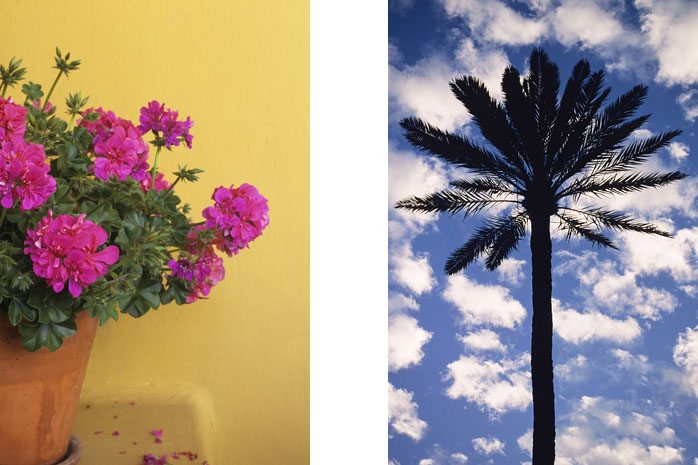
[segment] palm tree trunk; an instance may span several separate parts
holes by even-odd
[[[551,297],[552,296],[551,256],[552,246],[550,234],[550,215],[543,213],[531,217],[532,230],[530,243],[532,260],[532,294],[533,312],[531,352],[531,364],[534,418],[533,437],[533,465],[553,465],[555,460],[555,421],[552,350],[553,330]]]

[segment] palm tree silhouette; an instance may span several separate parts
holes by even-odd
[[[533,436],[533,465],[553,465],[555,458],[555,423],[552,350],[553,328],[551,297],[552,291],[551,261],[552,247],[550,229],[553,216],[567,237],[580,236],[600,246],[617,248],[601,230],[632,231],[672,237],[652,224],[639,221],[624,213],[579,202],[580,198],[601,197],[659,187],[684,178],[687,174],[677,171],[659,173],[636,170],[655,152],[666,145],[682,131],[672,131],[625,144],[632,133],[646,122],[650,115],[634,116],[647,94],[647,87],[639,84],[602,109],[611,89],[604,87],[604,71],[591,72],[589,62],[583,59],[576,64],[558,101],[560,82],[558,68],[541,48],[537,48],[531,53],[529,75],[523,79],[516,68],[509,66],[502,76],[503,103],[494,100],[482,82],[475,77],[465,76],[450,82],[451,91],[468,110],[490,147],[476,144],[466,137],[440,130],[417,118],[405,118],[400,123],[412,145],[453,165],[470,170],[475,176],[451,182],[449,189],[422,197],[413,197],[399,201],[395,207],[412,211],[474,214],[500,206],[507,213],[490,216],[463,245],[451,254],[445,266],[446,274],[456,274],[483,255],[487,270],[494,270],[513,252],[531,225],[532,315],[531,364],[534,419]]]

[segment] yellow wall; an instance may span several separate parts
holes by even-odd
[[[209,459],[212,465],[259,464],[305,464],[309,462],[309,62],[309,5],[303,0],[251,1],[247,0],[185,1],[0,1],[3,28],[0,34],[0,60],[4,63],[15,54],[29,67],[30,78],[48,87],[53,76],[52,57],[55,45],[83,61],[82,69],[60,84],[54,102],[62,102],[66,92],[80,90],[90,95],[90,104],[101,105],[126,118],[137,119],[138,109],[150,99],[160,99],[195,120],[193,151],[179,150],[161,156],[161,166],[170,173],[180,163],[206,170],[199,184],[177,188],[181,196],[192,204],[195,216],[207,205],[214,186],[253,182],[269,200],[271,225],[250,249],[225,262],[227,277],[212,293],[210,300],[183,307],[168,306],[137,320],[126,317],[99,330],[86,381],[86,392],[118,396],[122,389],[157,395],[159,389],[194,390],[211,399],[215,451]]]

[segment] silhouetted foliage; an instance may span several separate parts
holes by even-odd
[[[555,455],[555,437],[552,344],[551,217],[568,236],[580,236],[599,246],[616,248],[604,231],[633,231],[670,237],[669,233],[624,213],[577,202],[583,197],[605,197],[659,187],[684,178],[686,174],[679,171],[660,172],[637,171],[648,158],[678,135],[681,131],[671,131],[627,144],[633,133],[647,121],[649,115],[634,116],[647,95],[647,87],[639,84],[604,107],[612,89],[604,86],[604,71],[591,72],[589,62],[581,59],[574,67],[561,96],[558,68],[541,48],[531,53],[529,73],[523,80],[517,68],[510,66],[504,71],[501,83],[503,102],[495,100],[480,80],[469,75],[450,82],[452,93],[468,110],[488,145],[483,146],[462,135],[443,131],[417,118],[405,118],[400,123],[412,145],[453,165],[471,170],[475,177],[453,181],[448,189],[421,197],[412,197],[399,201],[395,207],[417,212],[463,213],[466,217],[499,206],[507,213],[487,219],[464,244],[452,253],[445,265],[446,274],[455,274],[483,256],[487,270],[494,270],[514,251],[530,225],[531,233],[533,310],[532,356],[531,360],[534,410],[533,465],[553,465]]]

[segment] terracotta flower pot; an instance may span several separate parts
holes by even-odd
[[[87,316],[86,312],[81,312],[77,319],[78,330],[76,335],[66,340],[61,348],[53,353],[45,349],[32,353],[27,351],[21,346],[19,332],[11,326],[4,311],[0,316],[0,465],[53,465],[62,461],[68,451],[74,419],[92,345],[98,324],[96,320]]]

